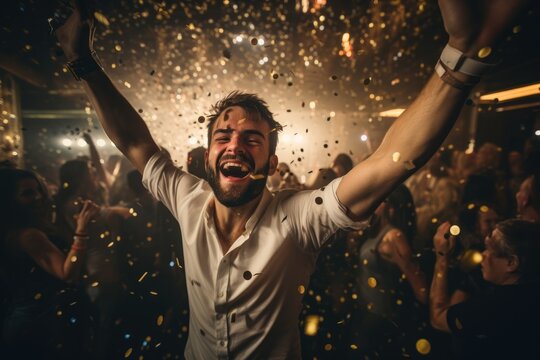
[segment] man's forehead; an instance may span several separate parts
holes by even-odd
[[[214,127],[214,132],[219,129],[225,129],[236,130],[237,127],[244,125],[249,125],[246,127],[256,129],[261,129],[261,127],[268,126],[266,122],[260,121],[259,117],[246,111],[242,107],[236,106],[232,106],[225,109],[218,117],[216,123]]]

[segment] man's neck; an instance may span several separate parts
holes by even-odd
[[[221,246],[225,255],[232,245],[245,230],[246,224],[249,219],[256,209],[262,199],[264,193],[263,191],[260,195],[246,204],[236,207],[227,207],[222,204],[216,199],[214,209],[214,220]]]

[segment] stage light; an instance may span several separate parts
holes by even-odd
[[[481,102],[489,102],[493,101],[502,102],[516,99],[529,96],[536,95],[540,95],[540,83],[533,84],[519,87],[496,92],[485,94],[479,97]]]

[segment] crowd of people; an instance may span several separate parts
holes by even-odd
[[[503,150],[488,142],[470,154],[447,148],[440,150],[427,165],[406,183],[395,189],[375,211],[368,228],[358,231],[339,230],[321,251],[314,275],[304,290],[304,309],[299,320],[304,358],[452,358],[466,354],[475,356],[488,345],[496,354],[498,341],[513,341],[516,351],[528,350],[537,335],[523,324],[539,319],[534,305],[538,298],[538,221],[540,217],[540,183],[538,179],[539,140],[530,138],[522,152],[509,151],[506,163],[502,161]],[[38,350],[50,354],[50,358],[118,358],[129,352],[157,358],[177,358],[187,339],[189,310],[179,225],[164,205],[155,200],[143,186],[141,174],[128,166],[103,166],[119,160],[115,155],[106,162],[102,162],[90,135],[84,134],[90,150],[89,156],[66,161],[58,170],[58,182],[47,181],[37,173],[4,165],[0,172],[2,239],[2,353],[23,357]],[[352,169],[353,161],[347,154],[339,154],[328,168],[318,169],[304,185],[285,163],[278,164],[276,173],[267,180],[267,187],[273,191],[304,190],[323,187]],[[191,173],[205,178],[204,147],[190,151],[186,168]],[[441,261],[447,279],[440,290],[433,289]],[[445,295],[444,305],[429,302],[442,291]],[[475,331],[493,331],[483,344]],[[449,224],[454,226],[452,246],[448,247]]]

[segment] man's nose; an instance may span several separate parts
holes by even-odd
[[[239,153],[243,153],[245,152],[241,139],[237,136],[232,136],[230,140],[227,147],[227,151],[235,154]]]

